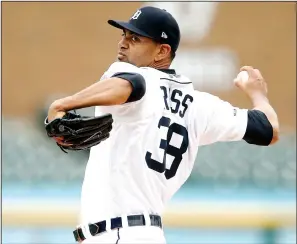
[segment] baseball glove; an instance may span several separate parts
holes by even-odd
[[[58,118],[48,123],[48,119],[46,116],[45,123],[45,128],[48,136],[54,138],[59,146],[63,152],[67,153],[66,149],[67,150],[86,150],[96,145],[105,140],[110,136],[110,132],[112,128],[113,119],[111,114],[107,114],[100,116],[96,117],[82,116],[78,114],[71,112],[67,112],[62,118]]]

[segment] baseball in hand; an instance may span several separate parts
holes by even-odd
[[[240,81],[245,82],[247,82],[249,78],[248,72],[246,71],[241,71],[234,80],[234,82]]]

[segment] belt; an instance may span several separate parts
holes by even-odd
[[[95,223],[91,224],[90,224],[86,227],[88,228],[91,235],[94,236],[101,233],[106,232],[106,220]],[[129,215],[131,216],[127,216],[127,222],[129,227],[134,226],[142,226],[146,225],[144,215]],[[111,222],[110,228],[111,230],[124,227],[123,226],[123,222],[121,217],[118,217],[110,219],[110,224]],[[152,226],[156,226],[162,228],[161,217],[158,215],[149,215],[150,219],[150,225]],[[77,229],[73,231],[74,237],[76,241],[80,242],[86,239],[86,238],[83,233],[82,228],[77,228]]]

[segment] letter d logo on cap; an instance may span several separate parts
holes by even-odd
[[[132,19],[136,19],[134,20],[138,19],[138,18],[142,12],[140,11],[142,10],[137,10],[131,18]]]

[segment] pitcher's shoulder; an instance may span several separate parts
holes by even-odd
[[[129,63],[116,61],[117,62],[112,63],[109,67],[106,72],[111,74],[119,72],[132,73],[140,73],[143,71],[138,67]]]
[[[217,96],[210,93],[197,90],[194,90],[193,92],[193,96],[195,97],[197,101],[207,103],[215,103],[221,100],[220,99],[218,96]]]

